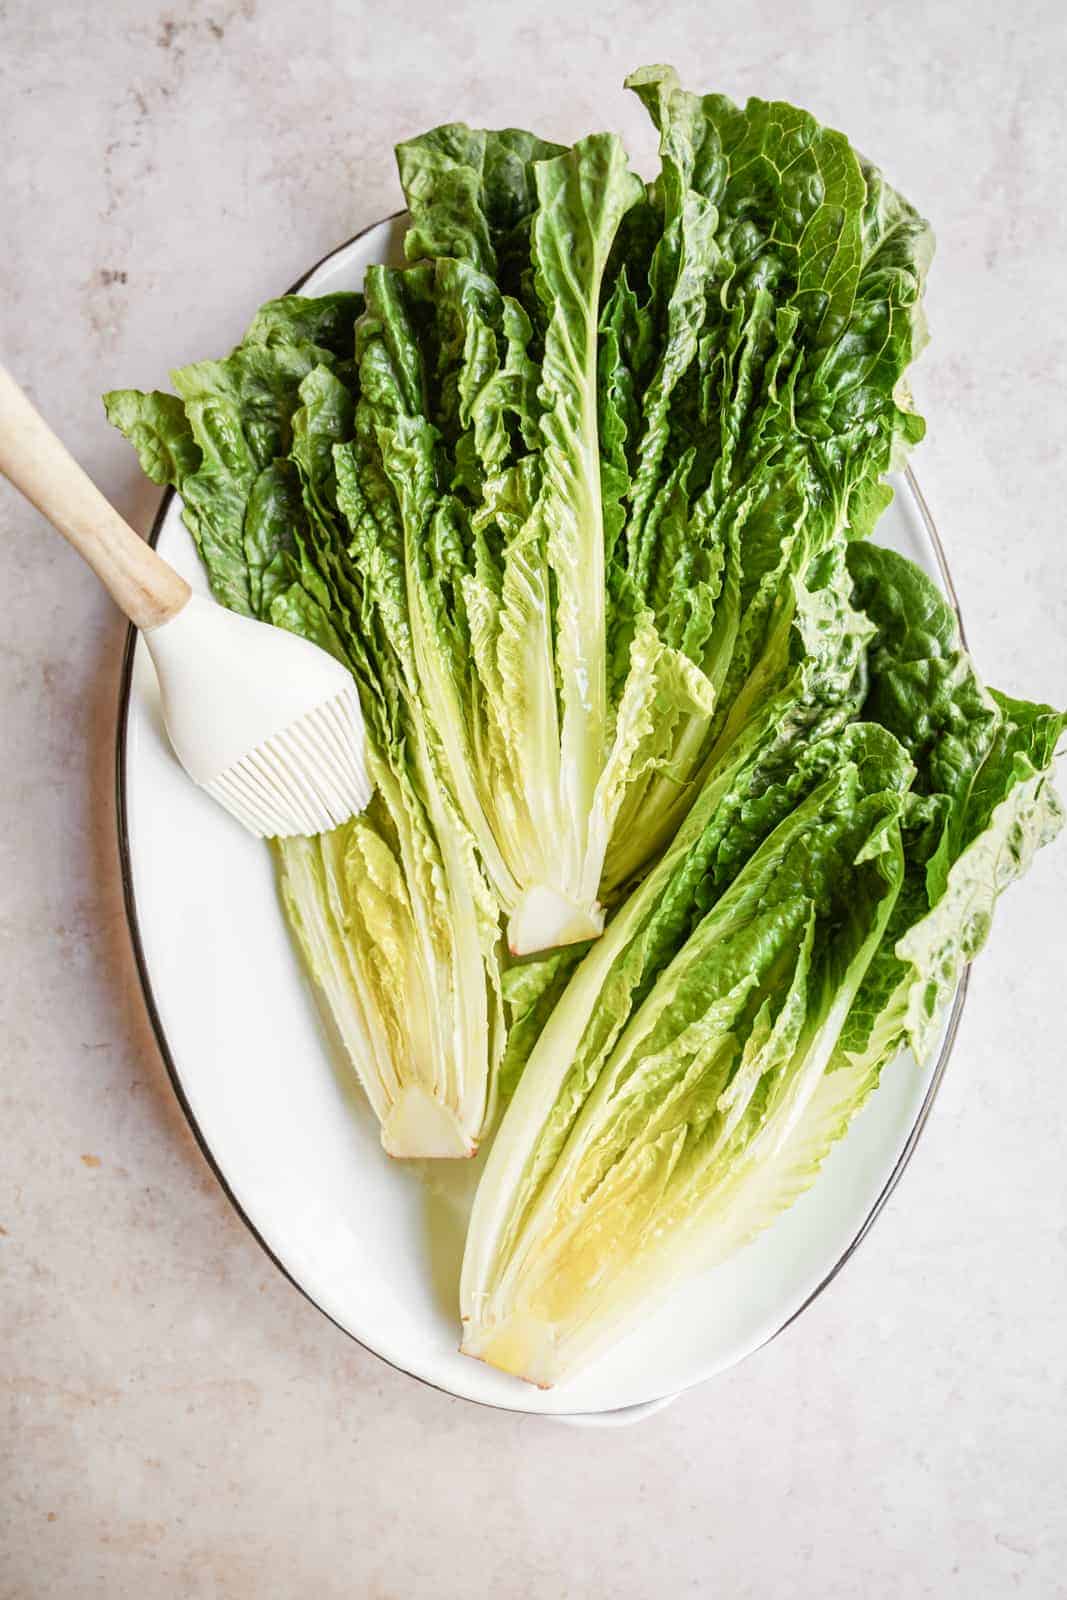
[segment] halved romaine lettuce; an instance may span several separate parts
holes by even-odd
[[[293,926],[381,1125],[384,1148],[398,1157],[471,1155],[494,1110],[496,1066],[503,1046],[496,912],[467,830],[437,772],[413,689],[395,652],[387,581],[373,585],[351,552],[338,510],[334,450],[351,440],[354,427],[354,325],[363,297],[350,295],[276,301],[260,310],[242,345],[226,361],[201,363],[173,374],[179,397],[123,390],[106,396],[107,415],[133,442],[149,475],[176,488],[217,596],[223,603],[301,633],[345,661],[357,681],[368,732],[368,764],[376,793],[366,813],[330,835],[277,842],[282,893]]]
[[[537,1035],[479,1186],[465,1256],[461,1298],[465,1351],[541,1384],[556,1383],[617,1337],[680,1276],[705,1269],[745,1243],[801,1194],[877,1084],[887,1062],[909,1043],[921,1058],[928,1054],[963,966],[984,943],[996,897],[1058,829],[1062,813],[1048,777],[1064,716],[983,690],[960,640],[951,607],[911,562],[859,542],[821,557],[822,589],[795,585],[788,672],[739,727],[662,861],[616,915],[543,1019],[532,1005],[525,1026]]]
[[[461,1294],[465,1351],[542,1385],[552,1384],[597,1353],[672,1282],[683,1263],[690,1269],[753,1232],[793,1195],[806,1155],[800,1132],[860,983],[888,923],[903,874],[899,821],[910,764],[892,737],[870,726],[833,742],[838,758],[827,777],[772,831],[718,898],[696,865],[708,851],[704,833],[685,827],[690,845],[676,845],[615,919],[562,995],[525,1069],[479,1185],[467,1245]],[[690,916],[703,890],[713,899],[671,958],[660,966],[659,919],[670,912],[683,883]]]
[[[653,66],[629,78],[660,130],[662,170],[649,199],[662,233],[651,256],[645,305],[623,273],[604,317],[604,361],[615,423],[609,431],[617,472],[630,484],[618,558],[666,645],[683,651],[712,687],[711,706],[675,716],[660,751],[628,789],[605,861],[603,887],[610,897],[669,839],[719,748],[739,698],[752,697],[787,627],[792,578],[846,529],[864,531],[886,502],[880,476],[923,431],[907,402],[903,375],[926,339],[920,300],[933,245],[929,227],[841,136],[792,107],[752,99],[742,110],[721,96],[687,94],[670,68]]]
[[[614,136],[593,135],[566,151],[511,129],[497,135],[450,124],[401,146],[397,155],[412,217],[406,270],[371,268],[356,342],[361,384],[354,439],[339,466],[343,506],[372,582],[388,582],[396,642],[454,801],[475,839],[516,955],[597,935],[605,912],[665,847],[731,735],[777,670],[789,629],[793,582],[848,524],[865,527],[881,503],[879,479],[893,453],[922,430],[902,399],[902,376],[922,340],[918,308],[930,248],[929,229],[840,136],[789,106],[687,95],[668,68],[648,68],[630,80],[660,128],[661,174],[646,190],[634,177]]]

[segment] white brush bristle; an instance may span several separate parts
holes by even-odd
[[[373,793],[363,762],[364,738],[362,716],[354,687],[327,701],[263,743],[202,787],[250,831],[262,837],[318,834],[330,830],[363,811]]]

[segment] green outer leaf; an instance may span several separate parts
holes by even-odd
[[[187,476],[196,472],[201,462],[201,452],[193,437],[182,403],[175,396],[157,391],[146,393],[135,390],[113,390],[102,397],[108,421],[125,435],[136,450],[144,473],[156,484],[176,486]]]
[[[598,437],[597,337],[601,280],[622,215],[641,198],[641,183],[628,169],[620,142],[612,135],[592,135],[563,155],[535,166],[538,206],[533,222],[532,251],[537,293],[547,313],[540,397],[544,410],[541,418],[543,487],[537,509],[556,586],[556,665],[560,681],[563,850],[573,854],[567,865],[567,880],[579,886],[574,897],[580,904],[595,904],[602,862],[586,856],[588,820],[607,749],[605,569],[605,533]]]
[[[1067,724],[1067,717],[1046,706],[1017,701],[993,691],[990,697],[998,713],[998,724],[980,767],[956,801],[955,812],[926,868],[926,885],[931,911],[901,934],[895,946],[896,957],[913,968],[907,980],[905,1030],[917,1058],[925,1061],[934,1047],[943,1010],[952,997],[965,965],[979,952],[988,937],[995,903],[1001,891],[1028,869],[1034,854],[1056,836],[1063,824],[1063,807],[1049,779],[1057,742]]]
[[[936,1044],[942,1018],[966,964],[985,942],[996,898],[1059,828],[1061,809],[1048,777],[1065,718],[1048,707],[1010,699],[984,687],[961,640],[953,607],[932,581],[907,559],[875,545],[855,543],[846,552],[857,599],[878,629],[869,653],[870,684],[863,714],[889,727],[916,760],[916,794],[910,798],[905,832],[906,881],[882,946],[871,966],[846,1025],[835,1065],[863,1070],[870,1088],[884,1065],[909,1041],[920,1061],[927,1058]]]
[[[354,327],[365,306],[362,293],[337,292],[321,296],[288,295],[267,302],[259,308],[245,335],[243,344],[268,346],[311,344],[341,359],[351,359],[354,353]]]
[[[464,258],[491,276],[496,273],[499,253],[507,249],[509,238],[528,218],[535,208],[534,163],[563,155],[564,148],[517,129],[494,131],[472,129],[463,124],[447,124],[397,146],[396,153],[400,177],[412,223],[405,238],[405,255],[413,262],[425,257]]]

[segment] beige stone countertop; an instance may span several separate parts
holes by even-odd
[[[278,1273],[231,1209],[184,1124],[149,1028],[130,951],[118,881],[112,787],[122,623],[86,568],[0,484],[0,714],[4,759],[0,828],[0,1150],[0,1599],[409,1600],[650,1600],[685,1595],[826,1600],[1067,1595],[1064,1218],[1067,1214],[1067,847],[1061,839],[1001,905],[993,941],[976,974],[952,1065],[916,1158],[874,1233],[834,1286],[787,1333],[741,1367],[633,1429],[602,1434],[473,1408],[401,1377],[329,1325]],[[429,3],[9,0],[1,8],[3,356],[114,503],[146,530],[158,499],[98,404],[109,386],[164,384],[168,368],[232,345],[253,309],[339,241],[399,204],[390,146],[443,119],[530,125],[561,139],[612,125],[646,165],[652,142],[620,81],[637,64],[670,59],[694,88],[786,98],[844,129],[933,220],[940,244],[928,296],[933,341],[914,377],[930,432],[914,463],[946,542],[975,652],[989,681],[1035,698],[1067,703],[1067,147],[1064,136],[1067,12],[1051,0],[755,3]]]

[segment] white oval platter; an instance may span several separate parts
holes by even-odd
[[[476,1163],[405,1166],[383,1156],[373,1118],[306,981],[280,911],[269,853],[183,776],[162,733],[154,674],[144,646],[130,635],[120,711],[118,779],[120,842],[129,920],[149,1010],[177,1092],[202,1146],[243,1219],[294,1283],[347,1333],[400,1370],[459,1397],[510,1410],[594,1421],[625,1421],[732,1366],[780,1332],[830,1280],[863,1238],[911,1155],[948,1057],[963,997],[959,992],[933,1065],[921,1072],[908,1057],[896,1061],[811,1190],[792,1210],[736,1258],[686,1287],[590,1370],[544,1393],[458,1354],[456,1288]],[[879,538],[918,561],[951,595],[951,584],[933,525],[910,474],[896,479],[896,498],[879,527]],[[307,294],[359,287],[368,263],[400,260],[401,217],[373,226],[326,258],[297,286]],[[176,496],[167,497],[152,534],[159,550],[204,594],[206,585]]]

